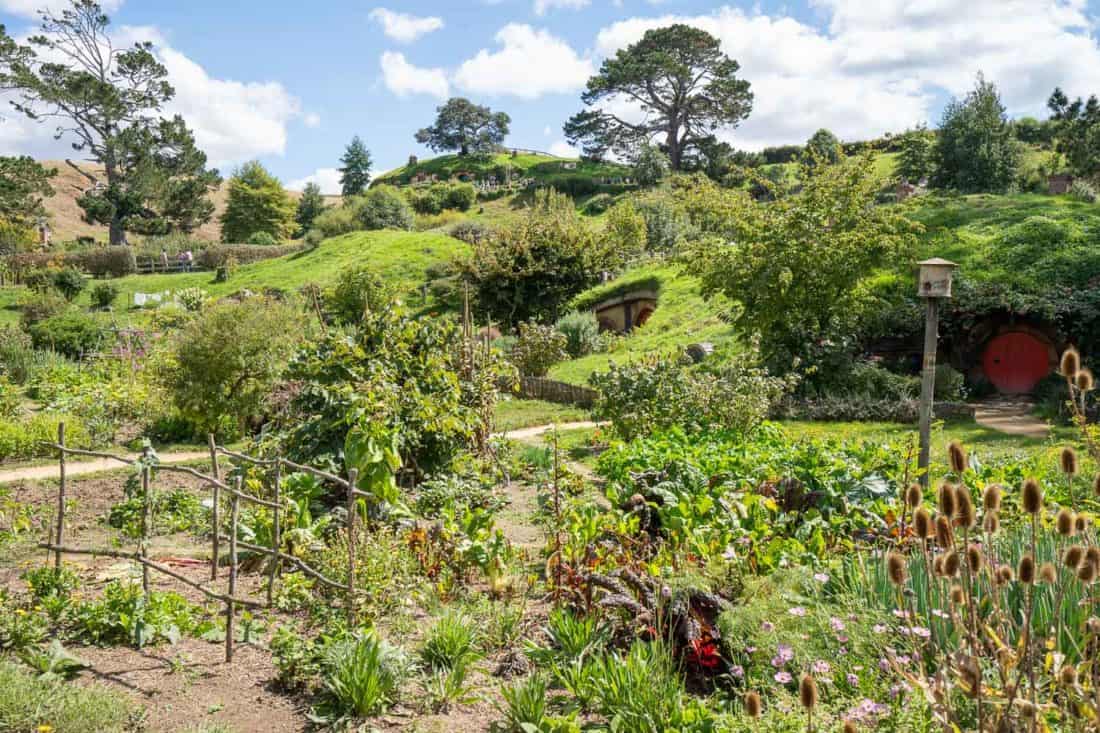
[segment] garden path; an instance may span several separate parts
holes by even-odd
[[[22,480],[44,480],[58,477],[58,463],[47,464],[0,471],[0,484],[9,483]],[[94,459],[85,461],[71,461],[66,464],[66,476],[85,475],[120,469],[123,464],[109,459]],[[210,458],[207,451],[200,452],[178,452],[159,454],[160,463],[169,464],[185,463]],[[141,455],[135,454],[127,457],[136,460]]]
[[[1041,439],[1048,437],[1050,430],[1049,424],[1031,414],[1034,404],[1023,398],[1012,396],[998,396],[975,404],[975,421],[980,425],[1003,433]]]

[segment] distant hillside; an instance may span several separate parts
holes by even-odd
[[[57,175],[51,180],[55,194],[44,202],[49,218],[55,241],[72,240],[79,236],[91,236],[104,241],[107,237],[107,227],[91,225],[83,221],[83,213],[76,201],[90,185],[89,180],[75,170],[64,160],[40,161],[44,166],[57,168]],[[196,234],[199,238],[214,241],[220,239],[220,227],[218,220],[226,205],[227,188],[224,182],[211,196],[215,206],[215,213],[211,221],[200,228]],[[102,177],[102,167],[81,162],[77,164],[81,170],[98,177]],[[340,196],[326,196],[329,204],[339,204]],[[287,191],[294,201],[301,197],[301,192]]]
[[[408,165],[384,173],[376,177],[372,185],[386,184],[405,185],[417,174],[434,175],[443,180],[448,180],[460,173],[471,173],[476,179],[491,176],[499,166],[510,165],[517,171],[519,176],[543,180],[563,175],[593,178],[618,178],[631,175],[627,167],[613,163],[561,158],[542,154],[522,152],[515,155],[504,153],[488,156],[469,156],[447,155],[421,161],[412,166]]]

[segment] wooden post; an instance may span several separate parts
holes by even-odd
[[[239,498],[235,493],[231,499],[231,518],[229,558],[230,558],[227,600],[226,605],[226,621],[225,658],[227,663],[232,662],[234,651],[234,635],[235,605],[233,598],[235,598],[238,567],[237,554],[237,543],[239,512]],[[242,486],[242,479],[237,477],[235,489],[239,492]]]
[[[212,548],[211,571],[211,580],[216,580],[218,571],[220,537],[220,488],[216,483],[213,487],[212,524]],[[208,442],[213,478],[220,481],[220,477],[215,439],[211,432],[208,436]]]
[[[55,533],[55,544],[59,547],[63,545],[64,531],[64,520],[66,496],[66,463],[65,440],[65,422],[59,422],[58,427],[59,462],[59,480],[58,503]],[[55,569],[61,570],[62,554],[59,548],[55,553]]]
[[[355,597],[355,572],[356,568],[355,555],[356,531],[356,502],[355,491],[358,475],[358,470],[353,468],[348,471],[347,508],[348,574],[347,593],[347,612],[349,625],[354,626],[356,614]]]
[[[922,385],[919,409],[919,423],[920,445],[918,464],[921,485],[925,488],[929,486],[930,440],[930,430],[934,399],[938,333],[938,298],[930,297],[926,299],[926,317],[922,371]]]
[[[267,606],[273,606],[273,591],[276,574],[280,563],[279,552],[281,548],[281,526],[280,522],[281,508],[281,477],[282,463],[281,458],[276,460],[274,482],[274,502],[278,505],[273,511],[273,552],[269,559],[267,595]]]
[[[152,500],[150,494],[150,470],[148,466],[149,450],[147,446],[142,453],[141,483],[142,489],[142,520],[140,554],[144,559],[148,560],[148,545],[151,532],[151,508]],[[142,563],[142,584],[145,597],[148,601],[150,590],[149,564]]]

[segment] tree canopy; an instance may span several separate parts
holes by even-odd
[[[901,178],[912,183],[916,183],[932,174],[932,155],[936,139],[935,133],[928,131],[923,124],[914,129],[906,131],[902,136],[899,145],[899,152],[896,164],[896,174]]]
[[[962,100],[952,100],[945,108],[936,145],[932,151],[935,171],[933,181],[937,187],[953,189],[963,192],[1000,192],[1006,190],[1013,180],[1020,160],[1020,148],[1007,119],[1005,110],[995,85],[979,73],[974,89]]]
[[[838,161],[842,153],[840,141],[834,133],[822,127],[814,133],[807,141],[803,155],[807,164],[812,166],[818,161],[830,164]]]
[[[222,240],[226,242],[246,242],[255,234],[263,232],[281,240],[289,237],[294,232],[296,208],[280,181],[271,174],[257,161],[251,161],[240,167],[229,180],[226,210],[221,216]]]
[[[1060,88],[1056,88],[1048,101],[1048,106],[1052,113],[1051,119],[1054,123],[1057,150],[1065,156],[1071,172],[1080,176],[1091,176],[1100,171],[1100,102],[1094,94],[1086,101],[1079,97],[1071,102]]]
[[[47,169],[28,156],[10,157],[0,155],[0,219],[6,223],[21,226],[29,226],[34,219],[45,214],[43,199],[52,196],[54,192],[49,180],[57,174],[56,169]]]
[[[581,145],[586,155],[599,158],[611,150],[632,159],[643,143],[658,141],[668,154],[673,170],[680,170],[686,157],[720,127],[734,127],[750,114],[753,98],[749,83],[737,77],[739,64],[721,52],[719,39],[702,30],[681,24],[646,31],[642,39],[605,60],[597,74],[589,79],[581,100],[590,108],[575,115],[566,122],[564,132],[570,143]],[[611,102],[626,102],[637,106],[645,115],[639,120],[628,119],[610,110]]]
[[[73,148],[103,167],[104,180],[79,168],[92,185],[78,201],[88,222],[108,225],[111,244],[124,244],[126,230],[161,234],[175,230],[190,231],[210,219],[214,207],[205,197],[220,180],[216,170],[207,170],[207,161],[181,117],[163,118],[160,111],[176,94],[167,80],[167,70],[154,55],[151,42],[140,42],[127,49],[116,48],[107,30],[110,20],[94,0],[71,0],[71,6],[59,12],[42,10],[41,34],[31,37],[26,46],[20,46],[5,35],[0,41],[0,86],[14,90],[13,108],[34,120],[56,122],[56,137],[70,139]]]
[[[342,165],[339,169],[342,195],[346,197],[362,194],[368,187],[372,165],[371,155],[359,136],[355,136],[346,148],[344,155],[340,159]]]
[[[509,132],[510,116],[503,112],[494,112],[488,107],[475,104],[464,98],[453,98],[437,109],[437,117],[434,124],[418,131],[415,136],[416,141],[427,146],[436,152],[457,151],[462,155],[488,153],[501,144]]]

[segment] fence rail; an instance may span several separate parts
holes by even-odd
[[[208,437],[211,473],[207,474],[192,467],[161,465],[147,448],[138,460],[107,452],[78,449],[65,445],[65,423],[58,423],[57,443],[44,443],[58,451],[59,479],[56,515],[50,539],[37,545],[53,555],[54,566],[60,569],[63,555],[86,555],[128,559],[142,565],[143,590],[147,598],[150,591],[149,572],[153,571],[174,579],[225,605],[226,640],[225,661],[232,662],[234,652],[234,621],[237,607],[270,608],[273,604],[273,589],[282,564],[289,564],[325,585],[343,592],[349,621],[355,622],[355,595],[357,499],[372,495],[357,488],[357,470],[349,468],[347,478],[277,456],[273,458],[259,458],[218,446],[212,435]],[[142,496],[141,531],[136,551],[131,552],[115,549],[81,547],[65,543],[65,522],[67,486],[66,463],[68,456],[84,456],[112,460],[124,465],[137,467],[141,474]],[[283,468],[308,473],[336,485],[346,497],[348,554],[347,561],[348,580],[345,584],[332,580],[304,561],[281,551],[281,525],[283,508],[281,488]],[[156,471],[185,474],[200,480],[212,493],[210,582],[205,585],[148,558],[148,547],[151,534],[152,482]],[[219,455],[237,462],[273,469],[273,501],[244,492],[240,476],[231,485],[222,479]],[[236,588],[239,568],[238,548],[257,553],[269,559],[265,602],[238,597]],[[239,537],[240,507],[242,501],[272,509],[272,543],[270,547],[242,541]],[[217,582],[222,540],[229,544],[229,565],[226,592],[213,589],[208,584]],[[220,511],[223,493],[228,497],[230,508],[229,534],[222,534]]]

